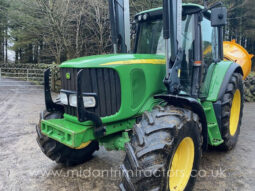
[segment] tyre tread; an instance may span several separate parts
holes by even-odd
[[[135,136],[131,137],[131,142],[126,144],[126,156],[124,161],[120,168],[124,176],[120,185],[121,190],[140,190],[159,191],[164,189],[164,185],[162,183],[163,172],[167,165],[166,160],[168,154],[171,149],[176,138],[184,123],[188,122],[192,120],[194,123],[198,124],[198,130],[201,135],[198,139],[200,140],[200,157],[201,155],[203,138],[202,133],[202,126],[197,115],[189,110],[172,106],[160,107],[156,106],[151,112],[145,112],[139,124],[136,124],[133,130]],[[136,172],[136,170],[141,170],[145,171],[149,170],[153,172],[159,172],[159,176],[153,176],[148,177],[143,176],[137,177],[128,176],[127,171]]]

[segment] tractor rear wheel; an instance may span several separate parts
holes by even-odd
[[[39,123],[36,127],[37,135],[38,135],[36,140],[42,151],[47,157],[54,161],[58,163],[61,163],[67,166],[71,166],[80,164],[85,162],[91,158],[94,151],[99,150],[99,147],[98,142],[94,141],[83,144],[80,148],[74,149],[71,148],[42,134],[40,126],[41,126],[41,120],[44,119],[58,119],[62,118],[62,114],[58,112],[54,112],[50,113],[45,111],[41,113]]]
[[[224,141],[224,143],[218,147],[221,149],[224,150],[230,150],[234,148],[234,147],[237,143],[241,125],[243,113],[244,97],[243,84],[242,75],[238,73],[234,73],[231,78],[224,95],[222,99],[222,108],[221,129],[222,137]]]
[[[192,190],[194,185],[200,161],[202,149],[202,127],[198,115],[189,110],[172,106],[161,107],[157,106],[152,112],[145,112],[140,123],[136,124],[133,130],[133,134],[131,137],[131,141],[125,145],[126,149],[126,156],[121,167],[123,177],[122,182],[120,185],[121,190],[132,191],[185,191]]]

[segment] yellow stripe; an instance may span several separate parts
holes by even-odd
[[[165,64],[165,60],[161,59],[135,59],[135,60],[119,61],[111,62],[103,64],[101,64],[102,66],[113,65],[121,65],[136,64]]]
[[[85,143],[82,143],[80,146],[75,148],[76,149],[82,149],[88,146],[91,142],[92,141],[89,141]]]

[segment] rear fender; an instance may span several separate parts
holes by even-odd
[[[230,67],[228,69],[226,73],[223,81],[222,82],[220,90],[218,95],[217,100],[221,100],[230,81],[233,74],[236,73],[241,73],[239,74],[243,75],[243,72],[241,66],[236,63],[232,63]]]
[[[219,63],[218,62],[218,67],[215,67],[210,87],[209,94],[206,100],[212,102],[213,102],[214,111],[215,113],[219,129],[221,129],[221,120],[222,112],[221,114],[222,103],[221,101],[223,97],[229,83],[233,74],[235,73],[239,73],[242,75],[244,74],[240,65],[236,63],[228,61],[224,61]]]
[[[221,99],[231,78],[231,77],[235,72],[239,73],[243,75],[243,72],[241,66],[233,62],[229,61],[222,61],[218,63],[217,63],[215,68],[213,72],[213,75],[211,79],[209,91],[208,96],[206,99],[206,101],[215,102]]]

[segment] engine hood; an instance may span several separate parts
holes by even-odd
[[[110,69],[114,69],[118,74],[120,79],[121,95],[120,94],[121,105],[119,111],[115,114],[110,116],[102,117],[103,123],[109,123],[122,120],[127,119],[135,115],[140,114],[151,109],[155,104],[159,100],[155,100],[153,96],[156,94],[164,92],[166,90],[163,81],[165,74],[165,60],[164,56],[157,55],[143,54],[111,54],[109,55],[101,55],[84,57],[71,60],[65,62],[61,64],[61,68],[68,68],[72,69],[75,68],[79,69],[94,68],[100,68],[100,71],[102,72],[104,68]],[[101,78],[100,79],[105,81],[106,87],[102,86],[103,91],[113,91],[108,84],[110,79],[105,75],[101,73]],[[77,120],[77,118],[73,116],[72,120]]]
[[[64,62],[60,65],[60,67],[65,68],[89,68],[116,67],[121,65],[142,64],[165,64],[164,56],[160,55],[148,54],[110,54],[106,55],[100,55],[83,57],[74,59]]]

